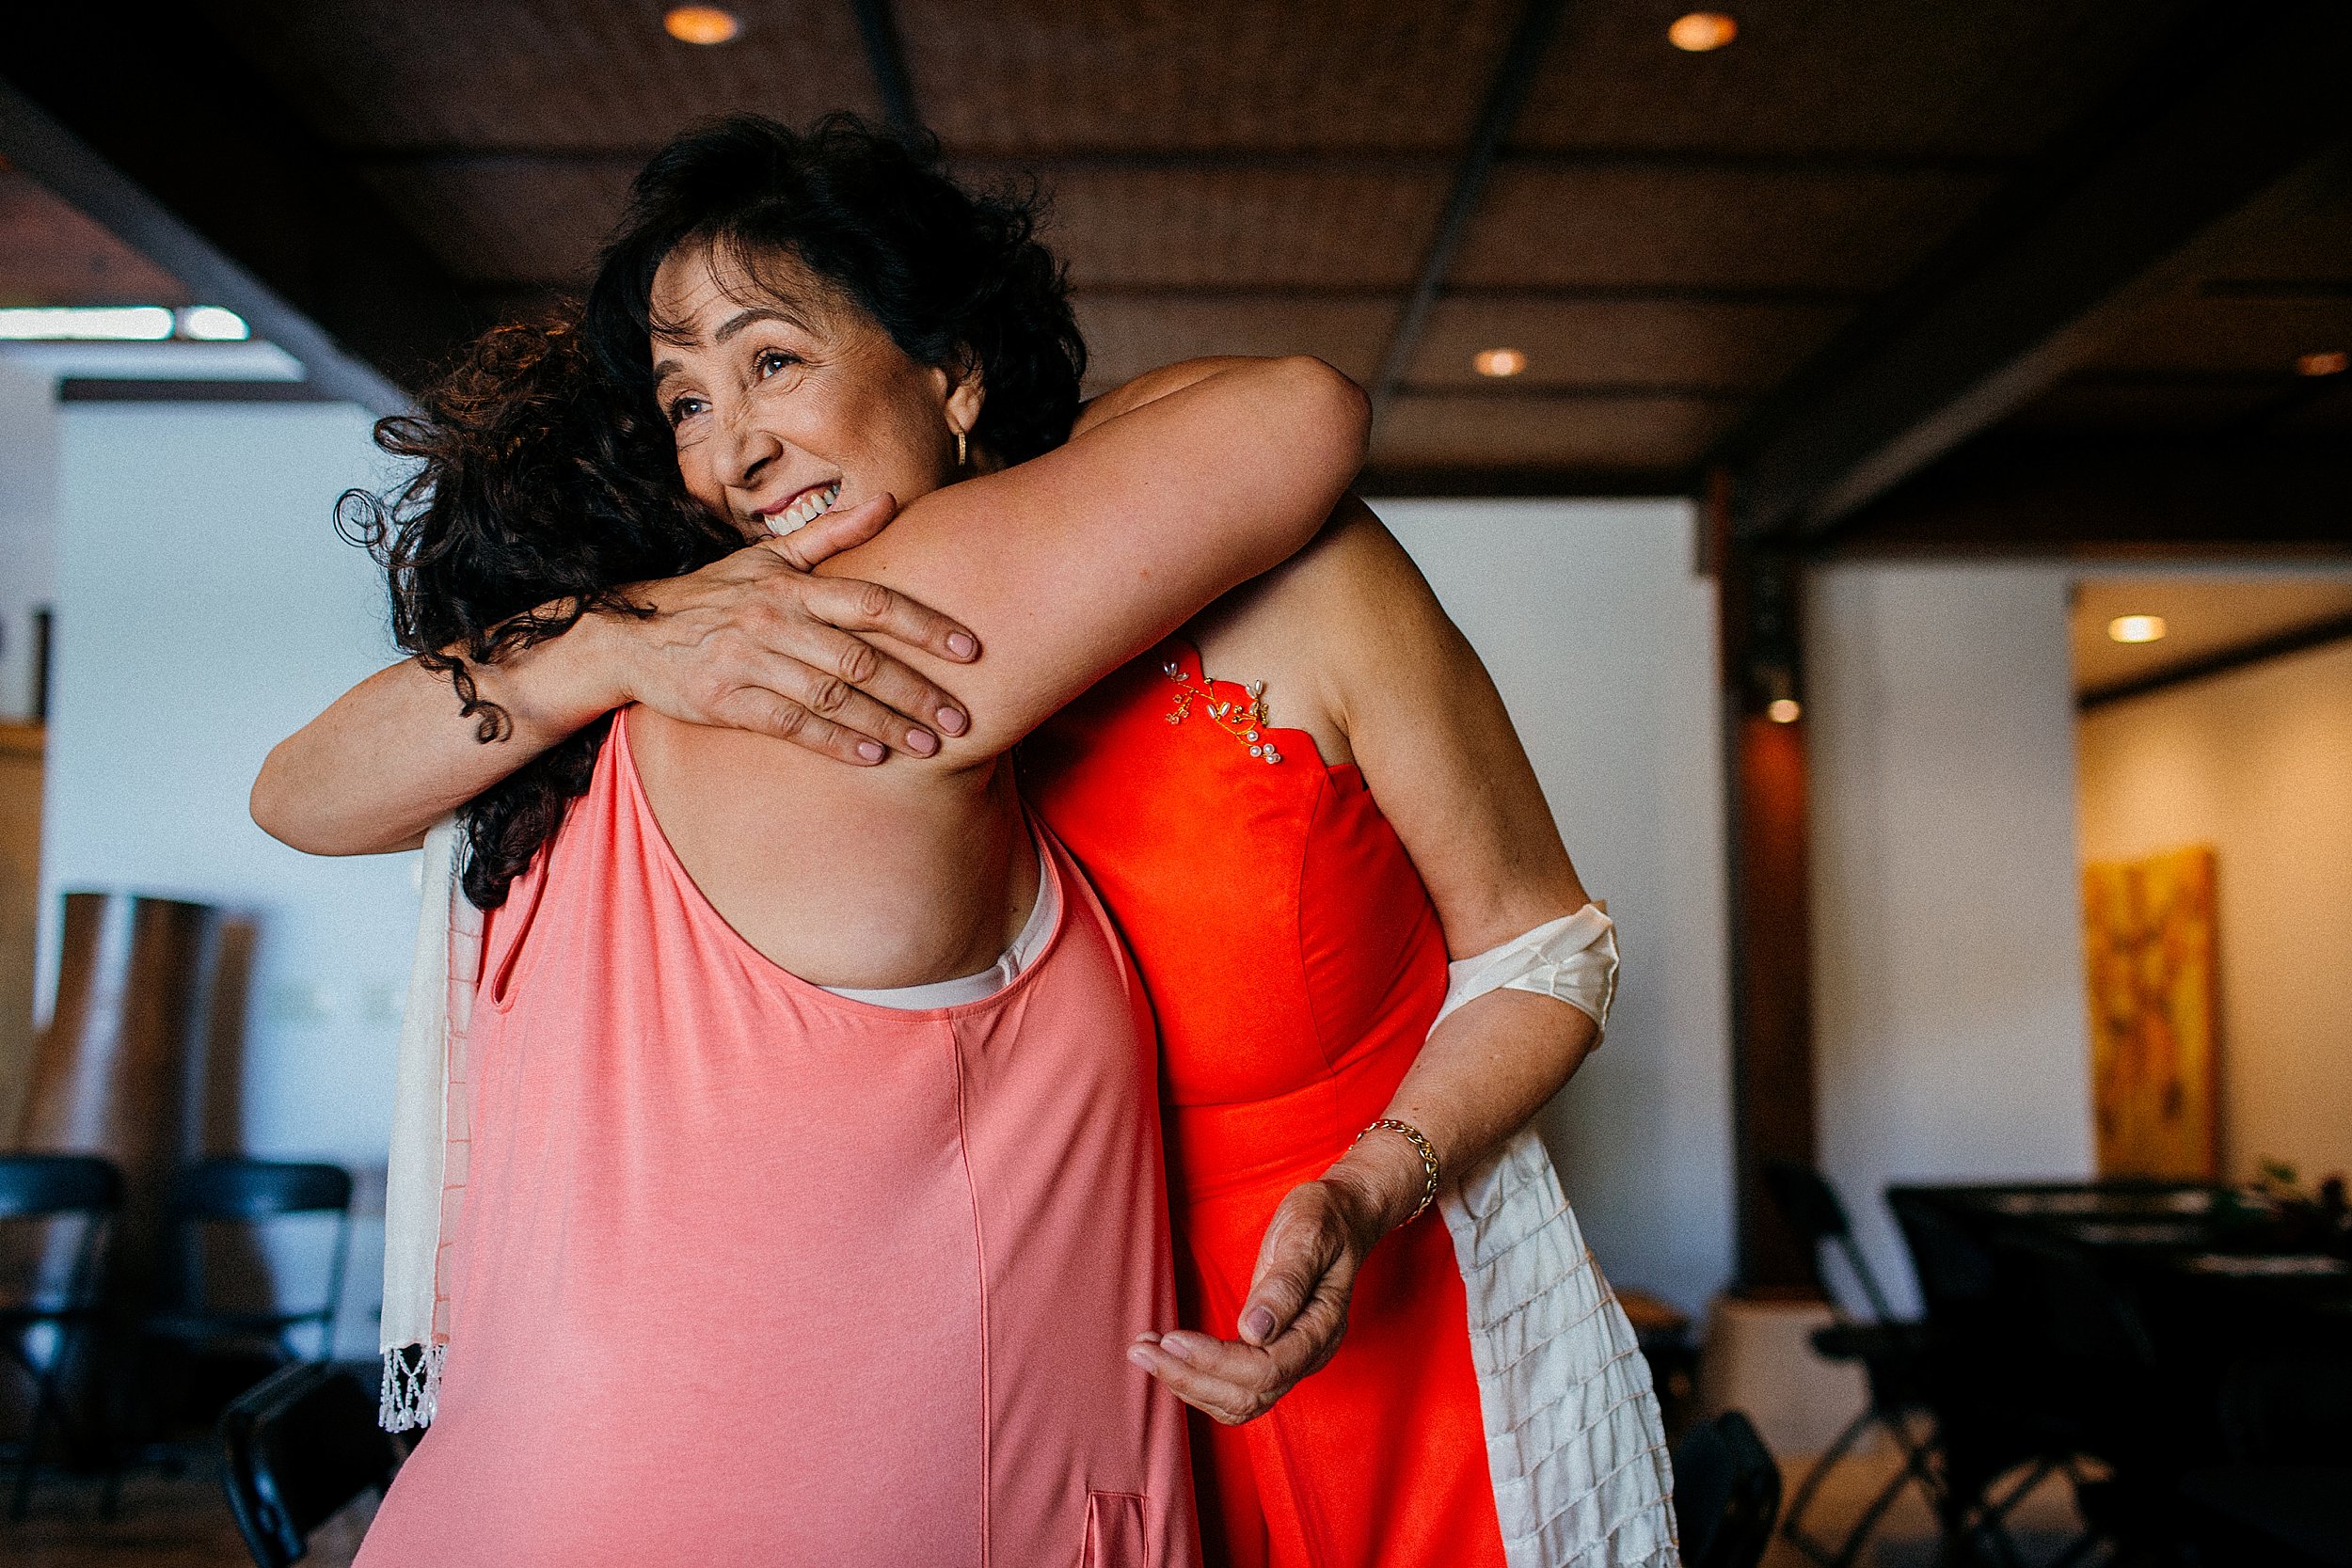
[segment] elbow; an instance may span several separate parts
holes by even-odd
[[[280,742],[264,762],[248,795],[248,809],[252,821],[266,834],[292,848],[312,855],[344,855],[358,851],[321,832],[319,823],[307,819],[302,808],[303,795],[290,775],[295,770],[283,753],[290,742]]]
[[[291,811],[289,796],[281,776],[285,770],[280,759],[281,746],[272,751],[256,778],[248,794],[248,811],[253,823],[269,836],[294,848],[308,851],[298,822]]]
[[[1301,547],[1322,527],[1329,512],[1355,481],[1366,458],[1372,413],[1369,397],[1356,382],[1319,357],[1298,354],[1275,361],[1275,368],[1284,378],[1284,396],[1292,414],[1281,425],[1292,451],[1307,461],[1304,477],[1312,487],[1311,516],[1295,546]]]
[[[1295,354],[1277,362],[1292,382],[1300,408],[1300,433],[1314,442],[1317,451],[1328,453],[1336,468],[1343,471],[1338,487],[1342,491],[1361,467],[1367,451],[1372,412],[1369,395],[1355,381],[1320,357]]]

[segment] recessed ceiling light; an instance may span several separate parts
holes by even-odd
[[[1523,372],[1528,364],[1527,355],[1514,348],[1500,347],[1482,350],[1473,356],[1473,367],[1478,373],[1491,377],[1505,377],[1514,376]]]
[[[1669,27],[1667,37],[1674,46],[1686,52],[1702,53],[1718,49],[1734,40],[1738,34],[1738,23],[1727,13],[1710,11],[1695,11],[1677,18]]]
[[[2299,374],[2312,377],[2327,376],[2341,373],[2352,365],[2352,356],[2344,351],[2310,353],[2300,356],[2296,364]]]
[[[249,326],[240,315],[224,308],[214,306],[197,306],[182,309],[177,315],[178,334],[184,339],[204,341],[244,341],[251,336]]]
[[[0,339],[22,341],[160,341],[173,337],[174,312],[161,306],[127,307],[0,308]]]
[[[713,45],[727,43],[739,35],[742,24],[734,13],[720,8],[702,6],[679,6],[667,10],[664,19],[664,29],[674,38],[691,44]]]
[[[2148,614],[2132,614],[2114,618],[2108,623],[2107,632],[2110,639],[2120,643],[2145,643],[2159,641],[2167,635],[2168,627],[2163,617]]]
[[[1802,706],[1795,699],[1783,697],[1772,701],[1767,707],[1767,716],[1773,723],[1788,724],[1796,722],[1802,716]]]

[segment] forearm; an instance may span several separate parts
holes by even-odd
[[[1570,1078],[1597,1041],[1598,1028],[1588,1015],[1552,997],[1502,989],[1462,1006],[1432,1035],[1381,1115],[1416,1127],[1431,1143],[1447,1181],[1481,1165],[1533,1118]],[[1331,1176],[1353,1185],[1386,1231],[1409,1217],[1424,1193],[1424,1170],[1412,1143],[1398,1134],[1383,1131],[1362,1140],[1333,1168]]]
[[[369,677],[271,752],[253,787],[249,805],[255,822],[275,838],[309,853],[330,855],[381,853],[415,847],[430,825],[623,701],[604,678],[596,642],[607,631],[604,617],[592,615],[560,637],[512,654],[493,666],[469,665],[480,698],[501,708],[509,718],[503,737],[485,743],[479,737],[480,716],[465,717],[450,678],[408,659]]]

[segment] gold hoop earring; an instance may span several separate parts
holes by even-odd
[[[959,468],[968,465],[967,441],[967,434],[960,429],[956,431],[957,465]]]

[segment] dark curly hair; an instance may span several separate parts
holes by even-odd
[[[651,395],[652,278],[680,245],[708,245],[740,259],[755,278],[765,259],[787,253],[870,314],[920,364],[979,369],[987,393],[974,438],[1002,462],[1019,463],[1067,440],[1086,359],[1059,263],[1037,238],[1040,205],[1035,190],[968,194],[942,173],[935,141],[874,132],[850,116],[828,116],[804,134],[759,117],[737,116],[683,135],[645,166],[580,315],[497,329],[473,343],[414,414],[379,422],[378,446],[421,467],[387,496],[353,490],[339,504],[338,524],[387,568],[398,646],[449,680],[485,744],[512,733],[509,715],[481,696],[471,671],[567,631],[587,612],[644,613],[618,591],[626,585],[690,572],[742,546],[735,529],[688,497],[678,476],[674,437]],[[530,762],[464,808],[464,890],[477,907],[495,908],[586,786],[609,723],[601,721]]]
[[[355,489],[338,503],[338,527],[373,554],[389,575],[394,641],[421,665],[446,675],[485,744],[511,734],[511,716],[481,696],[470,665],[485,665],[567,631],[588,611],[641,612],[617,591],[624,585],[688,572],[741,546],[732,527],[691,500],[676,482],[672,434],[608,382],[576,326],[561,319],[497,328],[473,343],[423,401],[420,413],[380,420],[374,436],[382,450],[420,466],[405,483],[383,497]],[[561,821],[566,802],[585,790],[608,723],[599,721],[539,755],[472,800],[464,812],[466,893],[478,906],[491,909]]]
[[[588,298],[586,327],[614,381],[653,402],[648,340],[657,327],[650,301],[656,271],[680,246],[709,246],[760,278],[764,261],[787,254],[841,293],[885,329],[907,356],[929,367],[979,368],[986,395],[972,441],[1009,466],[1065,442],[1075,417],[1087,357],[1059,261],[1037,237],[1041,205],[1034,186],[970,193],[944,173],[937,141],[926,134],[881,134],[850,114],[834,114],[802,132],[763,117],[738,114],[685,134],[654,156],[638,177],[620,230],[607,249]]]

